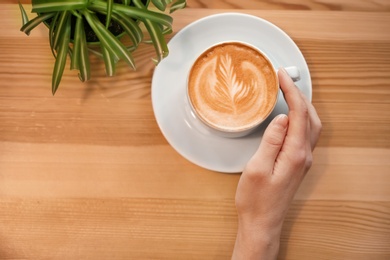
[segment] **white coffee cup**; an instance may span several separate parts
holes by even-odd
[[[221,136],[231,138],[241,137],[249,134],[257,128],[269,117],[277,102],[279,90],[279,83],[276,69],[266,54],[257,48],[247,43],[237,41],[221,42],[209,47],[198,56],[191,67],[187,79],[186,93],[192,114],[212,133]],[[284,68],[295,82],[300,79],[299,69],[294,66]]]

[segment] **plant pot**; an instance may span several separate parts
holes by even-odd
[[[135,62],[132,54],[144,40],[145,33],[149,34],[151,43],[153,43],[157,56],[154,60],[156,64],[168,55],[168,47],[164,36],[172,32],[172,17],[165,12],[167,7],[170,12],[186,7],[186,0],[175,0],[171,1],[161,0],[151,0],[158,10],[148,10],[150,0],[139,0],[134,2],[126,0],[116,0],[112,2],[103,0],[54,0],[49,2],[45,0],[32,0],[33,12],[39,15],[30,21],[22,5],[20,5],[23,21],[22,31],[28,35],[30,31],[42,22],[48,27],[50,47],[55,59],[52,81],[52,93],[56,92],[61,80],[68,56],[71,61],[71,69],[79,70],[79,77],[82,82],[90,79],[89,53],[91,52],[101,57],[105,64],[107,76],[115,75],[115,64],[120,60],[125,61],[131,68],[135,69]],[[119,40],[125,33],[129,38],[129,42]],[[140,26],[141,21],[145,27]],[[110,23],[105,23],[108,18]]]

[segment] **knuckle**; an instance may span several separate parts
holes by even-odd
[[[312,167],[313,162],[313,158],[312,153],[309,153],[306,157],[305,165],[304,165],[305,167],[306,172],[308,170]]]
[[[305,149],[303,149],[299,150],[297,153],[296,151],[295,158],[297,163],[300,164],[304,163],[306,160],[307,153],[306,153]]]
[[[302,116],[306,118],[307,120],[309,117],[309,109],[307,105],[305,104],[307,103],[302,102],[301,104],[301,108]]]
[[[317,128],[318,133],[321,133],[323,128],[322,122],[319,120],[318,119]]]
[[[320,132],[322,130],[323,126],[321,120],[318,116],[319,115],[314,115],[311,117],[311,121],[312,127],[313,127],[319,131]]]
[[[314,140],[314,142],[312,142],[312,146],[314,143],[314,146],[317,142],[321,134],[322,130],[322,125],[320,121],[318,122],[316,122],[312,127],[311,132],[312,130],[311,137],[312,135],[312,140]]]
[[[307,158],[307,154],[305,150],[306,149],[298,149],[300,150],[296,150],[291,156],[291,163],[293,167],[298,169],[303,167],[305,165]]]
[[[266,176],[266,174],[264,170],[262,170],[261,166],[260,166],[257,164],[249,162],[245,167],[245,168],[243,173],[246,179],[251,182],[260,182],[264,180]]]

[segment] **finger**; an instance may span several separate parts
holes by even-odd
[[[276,159],[283,145],[287,131],[288,125],[288,117],[282,114],[273,119],[265,131],[259,147],[253,157],[251,161],[256,162],[257,165],[253,166],[259,170],[266,173],[272,173]]]
[[[300,91],[295,85],[291,79],[283,68],[281,68],[278,73],[281,90],[282,90],[286,101],[289,108],[289,124],[288,135],[292,137],[290,145],[296,146],[294,149],[301,149],[305,144],[307,136],[307,129],[306,129],[308,117],[308,110],[307,106],[305,102],[302,98]]]
[[[322,128],[322,124],[320,119],[315,108],[302,92],[301,91],[301,95],[306,104],[308,108],[309,119],[310,123],[310,138],[311,150],[315,150],[314,149],[318,141]]]

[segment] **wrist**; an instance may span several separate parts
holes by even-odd
[[[239,225],[238,231],[233,253],[232,260],[246,259],[244,260],[259,259],[265,260],[272,259],[276,259],[278,254],[280,242],[280,230],[282,229],[276,228],[271,229],[267,228],[252,227],[251,229],[245,228]]]

